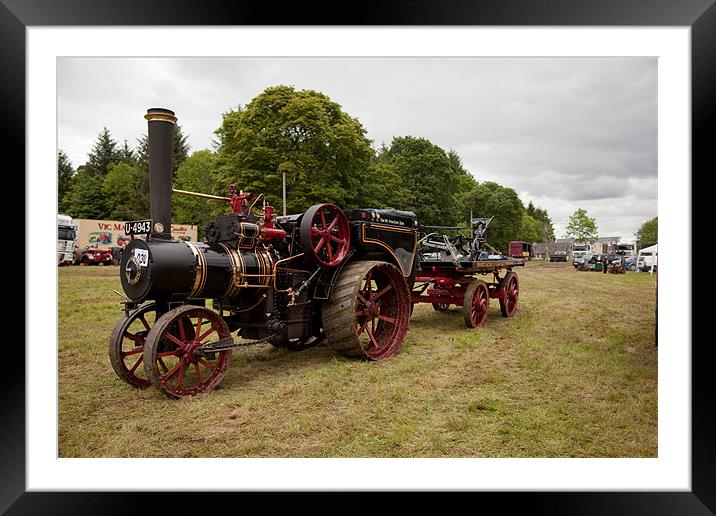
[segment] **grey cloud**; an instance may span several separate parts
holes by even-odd
[[[627,235],[656,213],[657,141],[657,63],[655,58],[354,58],[350,59],[312,58],[248,58],[168,59],[64,58],[58,63],[59,106],[59,144],[76,166],[84,162],[98,132],[106,125],[117,140],[127,139],[131,145],[147,130],[143,116],[149,106],[174,109],[193,149],[210,148],[224,111],[247,103],[269,85],[285,84],[322,91],[362,122],[376,148],[396,136],[412,135],[425,137],[446,149],[454,149],[478,181],[493,180],[515,189],[526,202],[530,200],[547,209],[559,225],[579,206],[597,217],[601,232]]]

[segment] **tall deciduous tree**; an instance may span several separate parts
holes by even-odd
[[[224,114],[221,127],[216,130],[219,137],[220,176],[219,187],[225,193],[230,183],[244,190],[264,194],[269,202],[280,207],[282,192],[282,173],[286,174],[288,212],[300,212],[317,203],[334,202],[347,209],[363,204],[368,165],[373,152],[365,130],[359,121],[343,111],[340,106],[322,93],[310,90],[297,90],[288,86],[269,87],[245,106]]]
[[[474,217],[494,217],[488,228],[486,237],[489,244],[503,251],[507,251],[509,241],[519,239],[522,227],[524,207],[517,194],[513,189],[504,187],[494,182],[484,182],[479,184],[464,197],[465,207],[473,212]]]
[[[185,160],[179,168],[174,183],[174,188],[202,193],[211,193],[216,191],[216,181],[218,169],[218,155],[208,150],[201,150],[194,153]],[[197,224],[201,233],[209,221],[218,214],[230,212],[228,203],[181,195],[173,195],[173,221],[184,224]]]
[[[74,177],[71,188],[63,200],[63,204],[61,210],[74,218],[99,219],[106,218],[107,210],[105,195],[103,188],[104,178],[93,171],[90,171],[88,167],[83,165],[79,167]]]
[[[553,223],[546,210],[535,206],[531,200],[526,209],[527,214],[531,216],[535,220],[539,222],[540,226],[540,241],[545,242],[551,242],[555,240],[554,228]]]
[[[452,167],[445,151],[425,138],[407,136],[394,138],[389,148],[380,156],[380,160],[390,166],[398,175],[404,188],[411,193],[410,201],[404,208],[416,212],[421,222],[427,225],[454,225],[460,218],[457,195],[460,184],[459,179],[460,173]]]
[[[139,180],[137,168],[125,162],[121,162],[111,166],[103,181],[102,188],[104,198],[106,214],[106,218],[117,220],[131,220],[141,218],[145,215],[136,211],[136,206],[134,202],[134,197],[138,189]]]
[[[458,223],[468,223],[469,215],[469,209],[466,208],[464,200],[466,194],[472,190],[478,183],[469,171],[465,169],[459,156],[456,151],[450,149],[447,154],[451,170],[455,173],[457,180],[456,207],[458,218]]]
[[[61,206],[63,198],[65,197],[70,188],[72,179],[75,173],[74,169],[66,154],[61,149],[58,153],[58,205]]]
[[[565,228],[567,237],[571,237],[581,242],[586,242],[597,238],[597,227],[596,220],[588,216],[586,210],[579,208],[571,215]]]
[[[543,227],[542,223],[534,218],[525,210],[522,215],[522,222],[518,240],[531,243],[542,242],[544,238]]]
[[[645,222],[636,233],[636,238],[638,243],[640,247],[643,247],[644,245],[656,243],[658,242],[658,216]]]

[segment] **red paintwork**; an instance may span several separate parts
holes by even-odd
[[[83,250],[79,258],[80,263],[87,263],[88,265],[104,263],[105,264],[112,264],[113,262],[112,252],[111,249],[102,249],[94,247],[90,247]],[[85,257],[87,260],[85,262]]]
[[[395,353],[400,347],[409,322],[409,305],[401,302],[398,287],[401,278],[378,268],[368,272],[365,278],[365,284],[357,295],[356,312],[356,336],[366,335],[369,339],[364,350],[368,357],[375,360],[389,357]]]
[[[233,213],[249,215],[243,212],[243,207],[244,202],[253,199],[253,194],[248,192],[244,193],[237,193],[236,185],[229,185],[230,193],[230,203]]]
[[[265,226],[260,228],[260,234],[262,239],[266,241],[276,239],[282,239],[286,237],[286,232],[282,229],[273,228],[269,228]]]
[[[217,353],[216,361],[209,361],[201,355],[195,353],[196,348],[206,344],[205,339],[210,336],[218,336],[221,340],[231,336],[219,315],[206,309],[198,308],[176,320],[174,324],[165,330],[162,336],[167,342],[175,345],[173,350],[157,353],[156,358],[156,368],[161,371],[159,379],[166,390],[176,397],[192,396],[199,393],[211,390],[225,375],[231,355],[231,350],[221,351]],[[167,367],[163,360],[172,358],[177,361],[171,363],[171,367]],[[190,381],[187,375],[187,371],[192,371]]]
[[[346,256],[350,247],[350,229],[347,218],[341,209],[333,204],[323,204],[316,211],[311,222],[310,235],[310,240],[314,256],[321,266],[338,266]]]
[[[270,205],[266,205],[264,209],[264,220],[263,225],[265,228],[272,229],[274,228],[274,218],[275,208]]]
[[[463,306],[465,292],[468,286],[475,278],[456,271],[446,270],[439,270],[434,267],[432,271],[439,272],[442,276],[420,276],[416,277],[416,283],[428,282],[430,285],[427,289],[424,294],[411,293],[411,303],[418,303],[456,304],[454,305]],[[506,293],[498,287],[497,283],[488,283],[488,293],[490,298],[495,299],[503,299]]]

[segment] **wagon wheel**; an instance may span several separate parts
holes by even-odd
[[[517,306],[519,294],[519,283],[517,275],[511,271],[505,275],[500,284],[503,295],[499,300],[501,313],[503,317],[511,317],[514,313]]]
[[[118,376],[127,383],[139,388],[147,388],[151,383],[144,374],[143,368],[141,368],[143,348],[146,337],[156,318],[156,306],[153,302],[135,309],[127,316],[123,316],[114,327],[109,340],[109,355],[112,366]]]
[[[487,285],[484,281],[476,280],[469,284],[464,297],[463,310],[465,325],[469,328],[473,328],[484,325],[487,319],[489,300],[489,293]]]
[[[343,355],[371,360],[380,360],[394,355],[400,348],[407,332],[411,306],[410,295],[405,280],[397,267],[387,263],[378,261],[358,261],[350,264],[343,269],[323,312],[323,324],[328,346]]]
[[[350,228],[348,220],[344,212],[337,206],[333,204],[318,204],[308,209],[303,216],[300,227],[300,242],[306,256],[311,260],[323,266],[338,266],[346,257],[350,247]]]
[[[447,312],[449,310],[450,304],[446,303],[432,303],[432,306],[435,311],[443,312]]]
[[[230,338],[230,332],[224,320],[215,312],[206,308],[189,305],[185,305],[171,310],[160,317],[147,335],[143,360],[145,373],[153,385],[170,397],[180,398],[192,396],[209,391],[216,387],[226,374],[232,351],[228,350],[215,352],[207,355],[197,352],[196,348],[220,340]]]

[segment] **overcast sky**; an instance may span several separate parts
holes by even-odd
[[[525,205],[530,201],[549,211],[558,237],[562,237],[568,216],[581,207],[596,219],[600,236],[617,236],[630,241],[642,223],[657,215],[657,61],[653,58],[508,58],[372,58],[330,59],[204,58],[169,59],[61,58],[58,65],[58,141],[75,168],[85,162],[98,133],[106,126],[117,141],[127,140],[132,147],[148,127],[143,117],[148,107],[164,107],[175,111],[192,151],[211,147],[223,112],[247,103],[267,87],[282,84],[323,92],[364,125],[375,147],[404,135],[424,137],[446,150],[454,149],[478,181],[494,181],[516,190]]]

